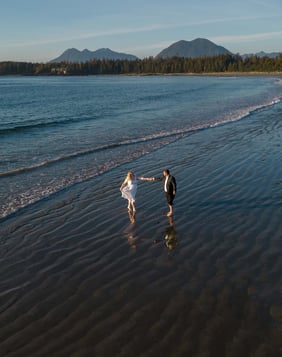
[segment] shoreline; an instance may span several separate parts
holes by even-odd
[[[138,185],[136,215],[132,221],[126,209],[127,203],[122,197],[118,188],[129,165],[124,164],[104,174],[102,179],[97,177],[72,187],[23,211],[6,222],[6,232],[1,260],[3,281],[1,302],[7,307],[3,312],[5,324],[2,328],[4,338],[0,345],[4,352],[15,357],[20,355],[49,356],[56,350],[58,356],[79,355],[85,351],[90,355],[109,356],[122,349],[126,357],[136,354],[169,356],[174,355],[199,355],[217,346],[216,356],[223,357],[226,349],[255,353],[259,348],[266,350],[269,357],[275,356],[280,347],[281,304],[277,298],[281,268],[279,246],[281,226],[266,205],[268,201],[258,202],[257,196],[267,180],[269,189],[280,175],[276,172],[278,160],[274,160],[269,175],[272,179],[272,184],[254,169],[265,171],[265,167],[259,164],[261,140],[243,142],[241,128],[253,127],[253,123],[244,122],[234,126],[233,132],[239,147],[233,147],[234,143],[228,143],[223,147],[214,144],[227,134],[226,127],[220,127],[212,136],[203,130],[195,136],[182,139],[136,160],[130,164],[134,172],[156,176],[161,168],[168,164],[179,186],[175,201],[175,215],[172,221],[165,216],[167,207],[162,186],[159,182],[141,181]],[[210,153],[197,151],[199,139]],[[254,172],[252,179],[261,178],[254,187],[249,181],[250,172]],[[189,160],[182,158],[189,146]],[[250,155],[246,162],[243,154],[246,149]],[[71,339],[71,346],[65,343],[66,339]],[[174,159],[167,162],[168,155]],[[227,334],[218,334],[219,329]],[[234,170],[236,174],[236,185],[234,181]],[[12,344],[16,335],[17,343]],[[253,169],[247,173],[246,167]]]
[[[0,295],[1,314],[0,323],[1,332],[0,347],[3,356],[63,357],[76,356],[164,356],[217,356],[246,355],[276,357],[281,351],[282,316],[281,293],[282,252],[281,193],[281,118],[282,102],[267,110],[255,111],[250,119],[217,126],[215,130],[201,130],[122,163],[96,176],[68,187],[19,211],[0,223],[1,264]],[[159,182],[139,181],[136,198],[137,213],[130,215],[127,210],[127,201],[122,198],[119,189],[127,171],[132,170],[137,176],[158,177],[167,166],[178,183],[173,220],[167,217],[167,204],[163,185]],[[276,81],[264,78],[246,81],[258,83]],[[230,79],[230,96],[232,101],[234,80]],[[86,155],[87,166],[94,162]],[[139,82],[123,79],[119,82]],[[245,80],[237,79],[241,87]],[[155,79],[147,82],[165,82]],[[73,82],[88,82],[78,79]],[[204,96],[200,87],[199,95]]]
[[[134,74],[118,74],[118,76],[282,76],[282,72],[278,71],[280,72],[220,72],[200,73],[154,73]],[[99,76],[101,75],[97,75],[95,76]],[[115,76],[114,73],[113,76]]]
[[[132,73],[114,74],[116,73],[108,74],[0,74],[0,78],[3,77],[88,77],[99,77],[120,76],[133,76],[137,77],[156,76],[216,76],[221,77],[219,76],[225,77],[225,76],[229,77],[244,76],[282,76],[281,70],[276,72],[221,72],[199,73],[188,72],[182,73],[141,73]]]

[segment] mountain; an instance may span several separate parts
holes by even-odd
[[[256,56],[262,58],[260,57],[265,57],[274,58],[282,54],[281,52],[275,52],[267,53],[263,51],[259,51],[261,52],[253,53],[245,54],[240,57],[245,58]]]
[[[205,56],[214,56],[222,54],[233,54],[223,47],[217,45],[210,41],[206,39],[199,38],[194,40],[190,41],[181,40],[172,44],[167,48],[161,51],[156,57],[158,58],[181,57],[189,58]]]
[[[201,38],[198,38],[191,41],[180,40],[180,41],[174,43],[165,49],[164,49],[155,57],[158,58],[180,57],[189,58],[210,56],[214,56],[222,54],[226,54],[233,55],[230,51],[223,47],[217,45],[209,40]],[[99,60],[103,59],[116,60],[135,60],[139,58],[130,54],[115,52],[108,48],[103,48],[93,51],[86,49],[80,51],[74,48],[66,50],[58,57],[50,61],[50,63],[57,63],[65,61],[67,62],[80,63],[95,59]],[[273,58],[279,56],[281,52],[266,53],[262,51],[254,54],[245,54],[240,57],[245,58],[253,56],[264,57],[269,57]]]
[[[84,51],[80,51],[74,48],[72,48],[65,51],[58,57],[50,61],[50,63],[57,63],[65,61],[68,62],[75,62],[79,63],[89,61],[95,59],[100,60],[104,59],[115,60],[119,59],[122,60],[134,60],[138,59],[136,56],[128,54],[123,53],[115,52],[107,48],[102,48],[95,51],[90,51],[87,49],[82,50]]]

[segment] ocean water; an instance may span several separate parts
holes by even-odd
[[[280,77],[164,77],[106,77],[0,77],[1,118],[0,141],[0,262],[1,268],[0,291],[0,355],[10,357],[143,356],[278,357],[282,350],[281,260],[282,242],[282,158],[281,154],[282,122],[282,86]],[[127,202],[121,198],[119,186],[129,168],[139,175],[158,176],[168,165],[177,181],[174,219],[166,217],[167,205],[162,185],[158,182],[139,182],[134,216],[127,211]]]
[[[51,195],[76,183],[85,181],[178,140],[205,129],[214,130],[220,125],[227,125],[235,121],[251,119],[252,115],[261,111],[267,112],[280,103],[282,96],[282,79],[274,76],[248,77],[152,76],[143,77],[125,76],[91,76],[87,77],[0,77],[0,218],[6,217],[22,208]]]

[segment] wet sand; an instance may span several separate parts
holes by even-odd
[[[13,357],[34,356],[103,356],[262,356],[280,356],[282,351],[282,267],[281,258],[282,238],[281,124],[271,129],[254,127],[253,123],[246,121],[197,133],[95,178],[62,191],[1,221],[0,338],[0,355]],[[166,217],[167,208],[163,188],[159,182],[140,182],[138,187],[135,218],[128,214],[126,201],[120,197],[119,187],[128,169],[133,169],[139,176],[160,176],[164,167],[169,167],[177,180],[178,186],[173,220]]]

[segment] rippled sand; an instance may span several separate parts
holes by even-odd
[[[0,255],[1,270],[0,289],[0,356],[45,356],[225,356],[280,356],[282,351],[282,265],[281,260],[282,236],[281,125],[278,121],[273,129],[245,122],[199,133],[149,154],[129,165],[123,166],[94,179],[75,186],[23,210],[1,222]],[[166,165],[170,167],[178,182],[174,219],[168,219],[165,215],[167,208],[161,183],[141,182],[138,187],[135,218],[127,213],[127,202],[120,197],[119,187],[128,169],[133,169],[138,175],[159,176]]]

